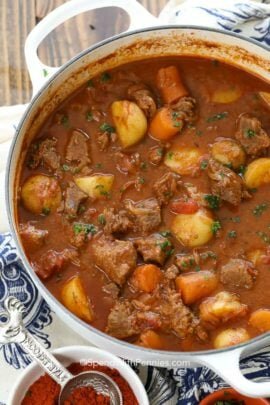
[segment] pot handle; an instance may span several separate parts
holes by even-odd
[[[157,19],[140,4],[135,0],[70,0],[55,9],[40,21],[33,29],[28,36],[25,43],[25,54],[26,62],[33,87],[33,95],[35,94],[47,79],[55,73],[60,68],[47,66],[41,62],[38,56],[37,51],[40,44],[46,36],[58,26],[67,20],[81,13],[88,11],[105,7],[116,7],[121,8],[126,11],[130,18],[130,24],[128,30],[147,27],[157,25]]]
[[[270,397],[270,381],[260,382],[255,382],[247,379],[242,373],[240,369],[240,357],[247,348],[246,346],[242,347],[219,353],[200,355],[196,356],[196,360],[203,365],[209,367],[228,383],[233,388],[240,393],[249,397]],[[250,347],[254,347],[254,351],[259,349],[259,347],[264,347],[270,344],[270,335],[260,338],[260,344],[251,342],[248,347],[248,351],[250,352]]]

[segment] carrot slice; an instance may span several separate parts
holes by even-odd
[[[173,112],[169,107],[164,107],[157,111],[150,124],[149,132],[152,137],[159,140],[164,141],[168,140],[177,134],[182,129],[183,125],[183,121],[177,119],[177,117],[174,118]]]
[[[197,202],[194,200],[190,199],[186,201],[179,199],[180,200],[173,201],[171,204],[171,210],[173,213],[180,214],[191,214],[195,213],[199,210],[199,206]]]
[[[163,342],[160,336],[155,332],[151,330],[147,330],[141,334],[137,343],[139,345],[147,348],[156,349],[162,349],[164,346]]]
[[[218,280],[215,274],[209,271],[201,271],[194,273],[188,273],[181,275],[176,278],[176,285],[180,292],[183,300],[185,304],[192,304],[198,300],[202,298],[207,296],[213,292],[217,286]]]
[[[147,264],[139,266],[134,270],[134,272],[132,278],[132,284],[138,289],[145,292],[152,292],[157,286],[162,276],[162,273],[160,269],[156,266],[152,264]]]
[[[270,310],[268,309],[258,309],[251,314],[250,317],[249,321],[250,325],[259,330],[262,332],[270,331]]]
[[[159,69],[157,76],[157,86],[161,92],[165,103],[169,104],[173,103],[177,101],[182,97],[188,95],[188,91],[183,84],[178,70],[175,66],[170,66],[163,68]]]

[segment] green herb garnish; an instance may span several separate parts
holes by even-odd
[[[173,158],[174,153],[171,151],[167,153],[166,158],[171,159]]]
[[[206,160],[202,160],[200,166],[201,170],[206,170],[206,169],[208,166],[208,161]]]
[[[269,234],[268,236],[265,232],[259,231],[255,233],[261,238],[261,240],[267,244],[270,244],[270,239]]]
[[[164,231],[162,231],[158,233],[164,237],[168,237],[172,236],[172,235],[171,231],[167,230]]]
[[[103,72],[100,77],[101,82],[106,83],[104,82],[108,82],[111,78],[111,75],[107,72]]]
[[[48,72],[46,69],[41,70],[43,71],[43,76],[46,77],[47,77],[49,73]]]
[[[234,230],[232,230],[228,232],[228,237],[231,238],[236,238],[237,236],[237,232]]]
[[[212,223],[211,230],[214,235],[218,234],[217,233],[221,228],[221,224],[218,220],[216,221],[215,221]]]
[[[79,235],[77,234],[83,233],[86,235],[90,234],[93,235],[97,233],[97,229],[96,228],[93,224],[75,223],[73,226],[73,230],[75,235]]]
[[[87,121],[89,122],[93,121],[93,113],[89,111],[85,114],[87,115],[85,116]]]
[[[204,196],[205,201],[206,201],[211,209],[215,210],[219,209],[220,205],[220,197],[215,195],[209,194],[208,194]]]
[[[246,166],[242,165],[238,168],[238,172],[240,175],[244,175],[246,171]]]
[[[267,203],[263,203],[258,205],[252,210],[253,214],[257,217],[260,217],[263,213],[268,207],[268,204]]]
[[[48,215],[49,215],[51,211],[50,208],[46,207],[43,207],[42,212],[43,214],[47,216]]]
[[[103,132],[113,133],[115,132],[115,128],[109,124],[108,123],[104,123],[100,125],[100,130]]]
[[[89,81],[88,79],[87,86],[87,87],[92,88],[94,87],[94,84],[92,79],[90,79]]]
[[[253,138],[256,134],[257,133],[253,130],[249,128],[245,130],[245,137],[248,138]]]
[[[63,115],[60,122],[61,122],[62,125],[67,128],[68,126],[69,128],[69,119],[67,115]]]
[[[70,170],[70,166],[66,164],[63,164],[62,166],[62,170],[65,172],[69,171]]]
[[[221,120],[225,118],[227,118],[228,114],[228,112],[223,112],[219,113],[208,118],[207,119],[206,121],[209,122],[213,122]]]
[[[106,219],[104,214],[100,214],[98,217],[98,223],[101,225],[105,225],[106,223]]]

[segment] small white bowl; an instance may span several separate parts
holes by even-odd
[[[103,350],[87,346],[67,346],[62,348],[57,349],[52,352],[63,365],[67,366],[74,362],[100,362],[118,370],[122,377],[128,382],[136,397],[139,404],[142,405],[149,405],[149,401],[144,387],[141,381],[137,375],[128,364],[119,358],[112,354]],[[45,373],[43,370],[34,360],[22,373],[12,390],[9,397],[8,405],[20,405],[28,389],[39,377]]]

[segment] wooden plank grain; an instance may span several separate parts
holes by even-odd
[[[31,97],[31,85],[24,58],[24,46],[25,40],[28,34],[35,25],[51,11],[67,0],[0,0],[0,55],[3,55],[0,59],[0,105],[8,105],[28,102]],[[84,13],[69,20],[53,31],[43,42],[39,48],[38,52],[41,59],[44,63],[53,66],[60,66],[80,51],[101,40],[123,31],[128,27],[128,19],[124,11],[118,8],[105,8]],[[142,5],[156,16],[157,16],[167,2],[167,0],[139,0]]]

